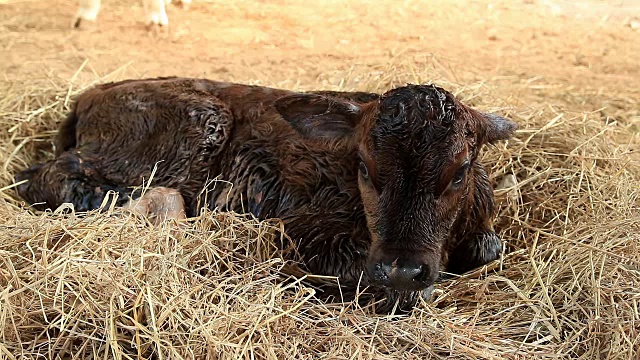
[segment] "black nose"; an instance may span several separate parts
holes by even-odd
[[[391,263],[380,262],[373,265],[373,269],[371,269],[371,276],[374,282],[380,285],[403,291],[417,291],[425,289],[433,283],[433,279],[429,266],[425,264],[406,264],[398,265],[398,260]]]

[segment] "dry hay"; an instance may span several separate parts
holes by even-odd
[[[428,358],[432,357],[518,359],[542,358],[633,359],[640,355],[640,283],[639,192],[640,164],[636,155],[640,122],[636,95],[619,93],[608,96],[595,90],[567,91],[567,87],[514,78],[499,78],[465,86],[430,77],[435,73],[417,73],[408,66],[378,69],[358,69],[321,75],[317,82],[329,88],[382,91],[400,83],[435,81],[455,91],[460,98],[481,108],[505,112],[522,126],[517,138],[486,151],[485,161],[497,181],[512,173],[519,181],[515,187],[497,191],[499,203],[498,227],[509,247],[501,260],[465,276],[439,284],[433,304],[422,304],[409,316],[377,316],[354,304],[327,304],[317,300],[311,286],[284,274],[278,250],[273,246],[273,230],[279,222],[258,222],[231,214],[211,213],[202,215],[183,228],[168,222],[156,228],[143,219],[113,209],[100,214],[75,215],[69,209],[46,213],[27,212],[11,188],[13,174],[33,162],[51,157],[51,142],[57,122],[62,119],[77,88],[65,83],[35,88],[14,84],[2,90],[0,105],[2,147],[0,215],[2,223],[0,243],[0,358],[216,359],[220,358],[293,359],[308,358],[367,359]]]

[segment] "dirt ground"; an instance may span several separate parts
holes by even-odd
[[[53,78],[69,81],[87,58],[87,64],[79,79],[105,75],[127,66],[123,76],[150,76],[165,75],[198,76],[226,80],[249,81],[301,88],[338,86],[343,73],[365,68],[379,71],[390,65],[410,64],[416,68],[433,68],[434,77],[462,83],[507,77],[578,89],[614,92],[619,88],[640,89],[640,31],[632,29],[631,22],[640,16],[640,1],[624,1],[473,1],[401,1],[327,0],[314,2],[281,0],[237,1],[196,0],[188,11],[169,5],[170,28],[162,34],[148,33],[143,23],[142,1],[105,0],[97,24],[80,31],[71,31],[70,26],[77,4],[70,0],[8,0],[0,3],[0,78],[9,83],[37,82]],[[356,79],[346,87],[359,88]],[[400,84],[414,79],[396,79]]]

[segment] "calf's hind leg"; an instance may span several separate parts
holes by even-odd
[[[116,205],[120,206],[128,200],[128,190],[115,184],[109,182],[102,178],[98,171],[73,152],[64,152],[56,159],[43,164],[37,164],[21,172],[16,175],[16,182],[26,181],[17,186],[18,194],[37,209],[43,210],[49,208],[54,209],[64,203],[72,203],[76,211],[86,211],[99,208],[110,190],[119,194]]]
[[[36,208],[42,210],[49,208],[54,209],[64,203],[71,203],[77,211],[97,210],[104,201],[109,191],[119,194],[115,204],[143,216],[147,216],[155,223],[170,219],[182,220],[186,218],[185,207],[183,198],[177,190],[164,187],[158,187],[147,190],[141,197],[135,200],[131,199],[129,190],[109,183],[100,176],[95,169],[72,152],[65,152],[56,159],[47,163],[35,165],[21,172],[16,175],[16,182],[26,181],[17,187],[19,195],[32,204]]]

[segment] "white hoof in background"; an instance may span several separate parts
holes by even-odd
[[[79,28],[82,24],[83,21],[95,22],[100,11],[101,1],[99,0],[79,0],[79,8],[74,19],[72,23],[72,28]]]
[[[165,2],[167,0],[144,0],[144,7],[146,15],[146,23],[148,27],[156,26],[165,27],[169,25],[168,17],[166,13]]]

